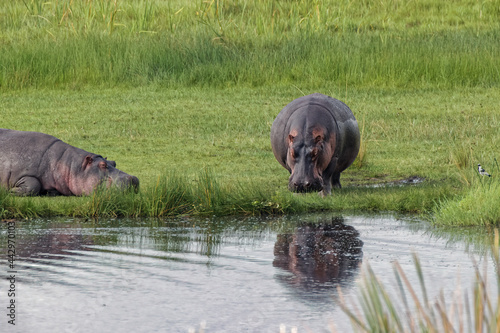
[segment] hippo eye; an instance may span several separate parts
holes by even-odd
[[[106,162],[100,162],[99,165],[100,168],[104,170],[108,169],[108,166]]]

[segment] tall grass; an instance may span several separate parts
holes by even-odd
[[[382,40],[379,33],[363,35],[352,33],[333,35],[326,33],[317,33],[313,35],[299,35],[292,39],[278,41],[246,40],[242,38],[229,45],[215,43],[204,33],[177,38],[162,34],[129,37],[92,34],[82,38],[66,38],[56,41],[28,41],[0,45],[0,88],[5,89],[32,87],[76,87],[88,84],[128,85],[135,86],[154,83],[172,87],[181,86],[216,86],[289,84],[299,81],[303,85],[316,87],[330,82],[338,86],[356,86],[411,87],[436,85],[445,88],[460,86],[497,86],[500,80],[500,63],[495,54],[500,53],[500,46],[496,42],[500,37],[498,32],[483,33],[479,36],[471,31],[429,37],[425,34],[412,37],[389,35]]]
[[[449,196],[452,189],[448,187],[422,186],[410,186],[406,188],[399,188],[392,186],[373,188],[366,187],[346,188],[336,192],[331,197],[323,198],[315,193],[299,195],[288,192],[286,189],[276,190],[246,183],[228,184],[219,184],[216,176],[209,170],[204,170],[191,182],[188,177],[170,173],[160,176],[154,185],[142,189],[139,193],[119,191],[113,188],[98,188],[89,197],[16,197],[4,190],[0,190],[0,218],[26,218],[59,216],[90,217],[163,217],[184,215],[203,216],[252,215],[287,214],[316,211],[389,211],[421,213],[429,212],[434,206],[435,202],[441,198]]]
[[[395,263],[394,268],[400,299],[396,299],[390,295],[386,286],[382,285],[370,267],[366,267],[362,281],[363,287],[360,292],[358,304],[349,304],[339,289],[339,303],[344,312],[348,315],[355,330],[361,332],[498,332],[500,328],[500,305],[499,301],[500,270],[499,239],[498,230],[496,230],[491,252],[496,277],[497,293],[491,293],[491,284],[476,263],[475,268],[476,275],[472,294],[459,292],[457,297],[450,302],[445,302],[442,294],[434,300],[429,299],[421,265],[418,257],[414,254],[414,261],[421,292],[419,296],[415,286],[409,280],[399,264]]]
[[[141,208],[145,215],[153,217],[159,217],[176,215],[185,213],[191,211],[188,203],[192,201],[190,189],[186,185],[185,180],[180,177],[173,174],[159,176],[155,185],[144,194],[151,200],[146,200]],[[137,215],[142,215],[142,212],[137,212]]]
[[[214,0],[199,2],[173,1],[54,1],[27,0],[1,3],[0,8],[0,48],[0,90],[29,87],[72,87],[91,84],[106,85],[139,85],[159,83],[165,86],[201,86],[262,85],[299,83],[315,86],[327,83],[337,85],[408,87],[435,85],[442,87],[471,86],[497,86],[500,79],[500,61],[496,55],[500,52],[496,1],[479,3],[475,1],[462,0],[451,5],[444,2],[426,4],[410,1],[258,1],[230,1]]]

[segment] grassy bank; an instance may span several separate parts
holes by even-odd
[[[98,190],[88,197],[71,198],[65,197],[39,197],[23,198],[12,196],[4,190],[0,191],[0,218],[27,218],[60,216],[89,217],[170,217],[179,215],[204,216],[286,214],[293,214],[311,211],[390,211],[420,213],[432,210],[436,199],[447,197],[452,190],[448,187],[427,185],[419,187],[414,186],[403,189],[393,187],[377,188],[348,188],[339,195],[326,199],[321,198],[317,194],[295,195],[283,189],[275,190],[247,184],[221,185],[210,172],[204,171],[198,175],[192,184],[185,178],[173,175],[160,176],[154,186],[143,189],[138,193],[126,193],[103,189]]]
[[[3,115],[2,127],[47,132],[73,145],[116,160],[118,168],[140,178],[142,191],[136,196],[113,196],[108,208],[94,207],[91,198],[11,198],[1,203],[4,217],[67,215],[86,216],[156,216],[176,214],[221,214],[293,213],[309,210],[362,210],[414,212],[423,213],[431,212],[439,202],[454,198],[468,189],[473,178],[474,166],[480,161],[486,168],[491,160],[491,144],[500,141],[496,125],[496,102],[499,92],[496,88],[441,90],[332,89],[324,88],[319,90],[346,101],[359,121],[363,139],[362,152],[352,166],[342,174],[341,180],[344,188],[329,198],[321,199],[316,195],[292,195],[286,191],[288,173],[274,158],[270,147],[269,130],[275,116],[292,98],[303,95],[296,87],[240,88],[239,89],[189,88],[166,90],[155,87],[132,89],[82,89],[77,91],[32,89],[3,93],[0,103]],[[210,179],[220,186],[219,200],[210,205],[199,206],[199,179],[205,170],[210,170]],[[150,207],[163,196],[162,191],[179,198],[180,205],[168,207],[168,213]],[[425,179],[421,185],[405,185],[397,182],[411,176],[418,176]]]
[[[307,210],[390,210],[440,214],[446,204],[459,200],[475,189],[470,178],[477,162],[485,165],[498,155],[499,143],[497,102],[500,96],[499,1],[480,2],[469,0],[449,2],[421,1],[194,1],[58,1],[18,0],[0,3],[0,127],[49,133],[72,145],[117,160],[118,168],[140,178],[142,191],[137,195],[109,195],[102,192],[91,198],[15,198],[3,195],[0,210],[4,217],[64,215],[147,216],[181,214],[291,213]],[[353,166],[342,175],[343,190],[322,201],[314,195],[294,196],[286,192],[287,172],[273,159],[268,132],[276,115],[291,100],[316,91],[338,98],[351,107],[362,129],[361,152]],[[210,170],[210,182],[217,181],[220,198],[207,204],[200,193],[203,170]],[[401,186],[396,182],[414,175],[425,179],[423,186]],[[500,219],[496,214],[487,223],[497,224]],[[162,199],[171,202],[164,209]]]
[[[500,222],[500,207],[499,203],[500,193],[500,184],[498,176],[500,171],[498,163],[496,159],[489,165],[484,167],[488,168],[493,177],[481,176],[475,171],[464,193],[456,198],[451,199],[447,198],[441,201],[434,209],[434,219],[439,225],[462,226],[473,226],[477,225],[486,226],[497,226]]]

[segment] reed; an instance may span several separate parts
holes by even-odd
[[[142,194],[141,199],[142,203],[141,208],[147,216],[154,217],[161,217],[177,215],[189,213],[191,209],[189,202],[192,201],[192,191],[186,184],[186,180],[179,176],[169,174],[160,176],[154,186],[146,192]],[[136,212],[139,216],[143,214],[142,212]]]
[[[490,287],[491,283],[475,262],[475,269],[476,277],[471,294],[459,292],[451,302],[445,302],[442,294],[433,300],[429,299],[421,265],[417,255],[413,256],[421,292],[420,296],[414,285],[410,281],[397,261],[394,266],[396,282],[395,286],[401,298],[397,299],[390,294],[387,286],[382,285],[369,265],[365,266],[362,279],[362,287],[357,303],[347,301],[343,296],[339,286],[339,305],[350,318],[353,328],[358,332],[495,332],[500,329],[498,293],[490,293]],[[490,252],[495,269],[496,285],[500,284],[499,255],[499,239],[498,230],[495,230],[495,237],[490,246]]]

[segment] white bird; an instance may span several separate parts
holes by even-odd
[[[478,164],[478,171],[480,175],[491,177],[491,175],[484,170],[481,166],[482,165]]]

